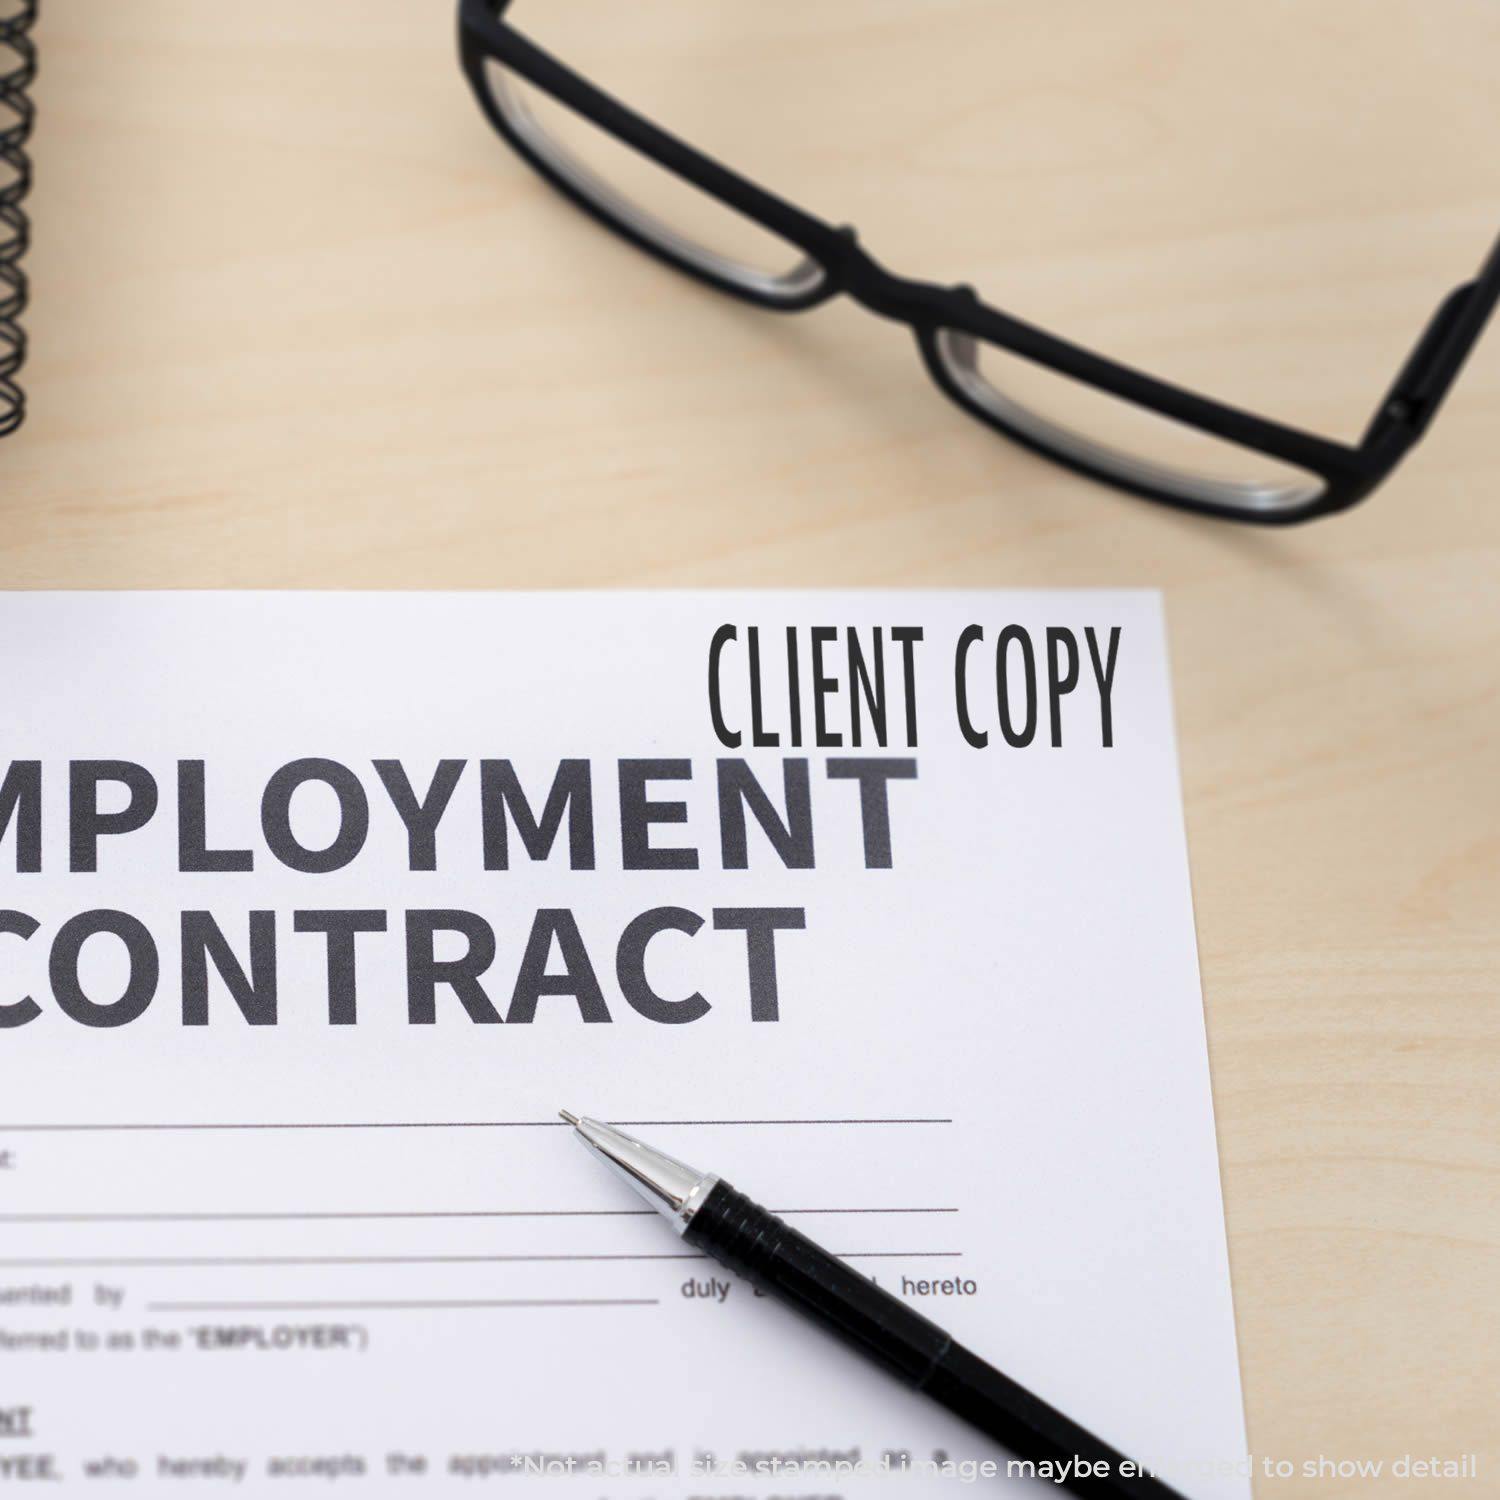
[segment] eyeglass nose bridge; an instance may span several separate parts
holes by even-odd
[[[889,271],[865,249],[854,226],[844,225],[834,231],[835,240],[827,257],[826,269],[838,292],[850,295],[859,305],[877,316],[917,328],[937,324],[941,305],[956,296],[979,306],[977,290],[966,284],[947,287],[925,281],[902,277]]]

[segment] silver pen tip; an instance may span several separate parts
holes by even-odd
[[[719,1179],[710,1174],[702,1173],[610,1125],[588,1117],[578,1117],[562,1109],[559,1116],[574,1128],[581,1143],[626,1181],[646,1202],[665,1215],[681,1234]]]

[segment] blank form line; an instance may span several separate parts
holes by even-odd
[[[876,1214],[911,1215],[936,1214],[957,1214],[960,1210],[956,1207],[875,1207],[786,1208],[774,1209],[775,1214],[785,1215]],[[646,1211],[654,1214],[655,1209]]]
[[[398,1130],[460,1129],[573,1128],[559,1119],[477,1121],[234,1122],[94,1123],[54,1123],[0,1124],[0,1133],[259,1131]],[[671,1119],[625,1120],[610,1122],[623,1126],[865,1126],[888,1125],[952,1125],[952,1118],[924,1117],[832,1117],[812,1118]]]
[[[830,1125],[853,1126],[910,1125],[950,1125],[955,1122],[949,1117],[849,1117],[845,1118],[784,1118],[624,1120],[610,1123],[631,1127],[650,1126],[807,1126]]]
[[[313,1256],[42,1258],[0,1260],[0,1269],[201,1268],[271,1266],[320,1266],[606,1262],[705,1260],[709,1257],[699,1252],[605,1253],[567,1253],[524,1253],[479,1255]],[[867,1258],[959,1258],[962,1251],[868,1251],[864,1252],[834,1252],[844,1259]]]
[[[339,1311],[528,1308],[659,1306],[660,1298],[550,1299],[442,1300],[343,1302],[309,1301],[274,1302],[270,1301],[183,1302],[169,1301],[147,1303],[148,1311],[159,1312],[256,1311]]]
[[[300,1211],[25,1213],[0,1214],[0,1223],[29,1224],[256,1222],[347,1221],[372,1220],[432,1220],[573,1217],[657,1217],[656,1210],[648,1209],[512,1209]],[[772,1211],[782,1215],[823,1215],[868,1214],[910,1215],[958,1213],[957,1207],[876,1207],[779,1208]]]

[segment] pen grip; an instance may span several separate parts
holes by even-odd
[[[823,1325],[909,1385],[922,1386],[954,1341],[947,1333],[722,1180],[718,1182],[691,1219],[682,1237],[761,1289]]]

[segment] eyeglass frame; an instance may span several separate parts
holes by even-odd
[[[632,110],[547,53],[504,19],[513,0],[458,0],[460,64],[489,123],[543,178],[596,222],[675,270],[759,308],[783,312],[805,311],[845,294],[873,314],[910,326],[931,378],[964,411],[1046,459],[1133,495],[1194,513],[1266,525],[1294,524],[1349,509],[1381,485],[1430,425],[1500,298],[1500,237],[1474,278],[1451,291],[1433,315],[1355,446],[1322,437],[1190,391],[1073,344],[983,302],[973,288],[908,279],[888,271],[863,248],[853,227],[835,227],[750,181]],[[1323,481],[1319,493],[1291,505],[1236,504],[1165,488],[1160,478],[1132,477],[1130,468],[1159,469],[1041,418],[1048,439],[1019,423],[1015,412],[985,401],[983,377],[964,389],[964,350],[939,344],[944,333],[989,344],[1160,416],[1299,469]],[[507,116],[484,77],[486,61],[498,63],[628,147],[802,252],[806,259],[781,276],[759,271],[698,245],[619,194],[538,129],[527,128],[524,107]],[[1248,490],[1256,487],[1206,478],[1209,489]]]

